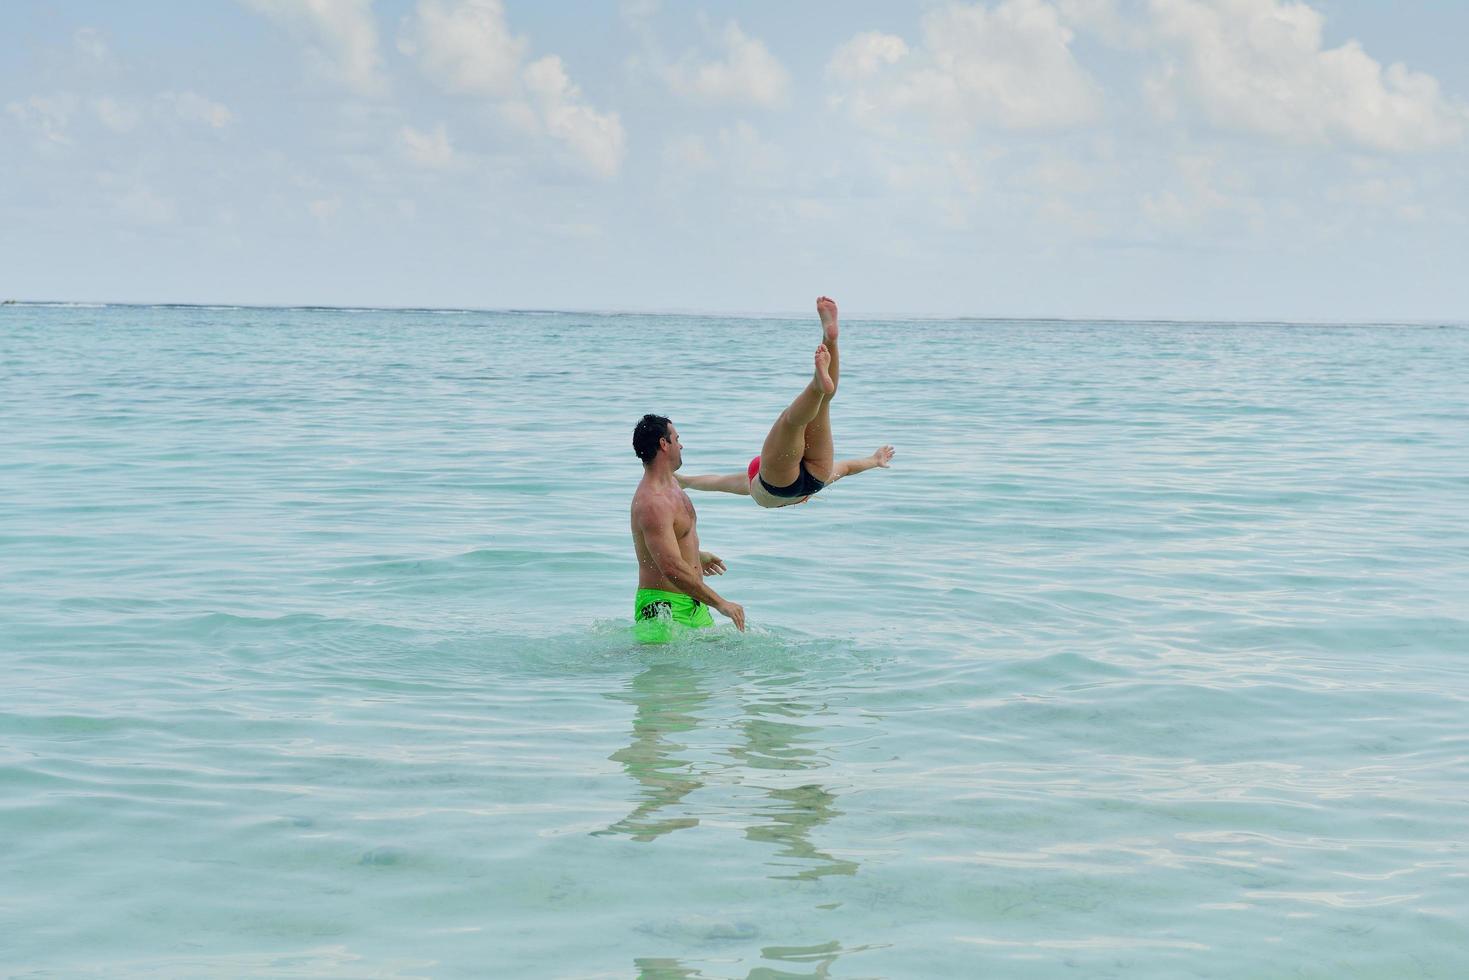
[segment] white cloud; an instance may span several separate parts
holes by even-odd
[[[179,92],[161,92],[157,97],[159,104],[182,120],[207,126],[219,130],[230,124],[235,117],[229,108],[191,91]]]
[[[1256,218],[1262,216],[1263,208],[1253,196],[1250,180],[1237,169],[1221,167],[1220,161],[1206,153],[1180,153],[1174,159],[1174,177],[1172,185],[1143,194],[1139,201],[1143,215],[1155,225],[1169,230],[1188,230],[1197,228],[1213,215],[1223,212],[1233,212]]]
[[[1184,104],[1198,107],[1219,127],[1305,143],[1344,143],[1386,151],[1424,150],[1459,142],[1469,118],[1465,105],[1444,98],[1434,77],[1394,64],[1384,70],[1355,40],[1329,50],[1322,47],[1323,15],[1306,4],[1287,0],[1150,0],[1156,35],[1179,55],[1162,65],[1147,83],[1156,106],[1167,116]]]
[[[68,92],[60,92],[50,95],[34,95],[23,101],[13,101],[6,104],[6,112],[14,118],[39,130],[45,144],[70,145],[71,141],[68,131],[73,116],[79,107],[80,101],[75,94]]]
[[[1069,26],[1094,34],[1111,45],[1125,48],[1138,49],[1147,46],[1151,41],[1146,17],[1130,17],[1118,8],[1118,0],[1054,0],[1062,18]]]
[[[447,169],[455,163],[455,152],[449,139],[445,125],[440,123],[430,132],[425,133],[407,126],[402,127],[399,133],[399,144],[408,158],[418,165],[430,169]]]
[[[34,128],[42,136],[42,146],[71,146],[74,141],[72,132],[79,113],[88,109],[107,130],[121,134],[132,132],[144,119],[146,106],[105,94],[84,101],[75,93],[61,92],[50,95],[33,96],[24,101],[12,101],[5,106],[7,114]],[[152,113],[161,113],[217,129],[229,125],[233,120],[233,114],[227,107],[193,92],[163,92],[154,97]]]
[[[506,24],[503,0],[464,0],[450,7],[440,0],[420,0],[415,13],[405,24],[398,46],[404,54],[416,58],[425,74],[447,91],[484,96],[508,96],[514,92],[519,67],[528,47],[527,40],[512,34]]]
[[[855,81],[870,77],[886,66],[894,64],[908,56],[910,48],[901,37],[874,32],[864,32],[853,37],[839,48],[830,60],[827,70],[830,76],[842,81]]]
[[[923,44],[906,54],[907,43],[890,35],[860,34],[839,48],[828,68],[828,76],[846,85],[834,99],[858,120],[879,124],[914,111],[925,112],[947,132],[961,132],[981,123],[1016,129],[1064,127],[1096,120],[1101,108],[1100,90],[1087,72],[1077,63],[1070,48],[1074,36],[1055,7],[1043,0],[1006,0],[992,9],[980,4],[954,4],[931,11],[922,20]]]
[[[362,95],[373,96],[381,94],[387,86],[381,71],[377,28],[372,9],[372,0],[242,0],[246,5],[283,26],[304,45],[314,69],[323,76]]]
[[[617,113],[601,113],[583,103],[580,89],[569,78],[559,57],[550,54],[527,66],[523,74],[524,83],[542,124],[549,135],[565,143],[593,171],[603,177],[616,175],[625,153],[625,134]]]
[[[666,81],[678,94],[704,101],[746,104],[768,107],[780,104],[785,98],[790,81],[789,73],[760,40],[746,35],[736,22],[730,20],[721,36],[725,57],[701,63],[691,54],[665,70]]]
[[[126,133],[135,128],[140,119],[141,114],[137,107],[131,103],[108,96],[102,96],[93,100],[92,107],[99,120],[109,129],[118,133]]]
[[[724,189],[743,189],[763,192],[792,188],[788,155],[780,145],[763,137],[754,125],[745,120],[737,120],[729,125],[718,128],[711,138],[690,134],[671,139],[664,144],[662,155],[665,178],[684,184],[696,178],[709,176]]]
[[[511,34],[502,0],[462,0],[450,6],[441,0],[420,0],[414,15],[406,21],[399,46],[405,54],[416,57],[425,75],[448,92],[482,97],[493,101],[502,119],[524,132],[543,134],[565,145],[591,172],[607,178],[617,173],[625,154],[625,133],[617,112],[601,112],[586,103],[580,88],[571,80],[559,55],[547,55],[521,68],[529,41]]]

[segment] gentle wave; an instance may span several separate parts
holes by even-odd
[[[1468,670],[1469,535],[1462,517],[1469,461],[1469,336],[1457,327],[892,320],[846,321],[833,424],[841,456],[897,445],[893,466],[838,482],[804,506],[771,513],[731,494],[694,494],[701,543],[730,566],[712,585],[747,609],[749,631],[719,625],[658,648],[635,643],[629,501],[639,476],[629,429],[648,410],[676,420],[689,473],[742,471],[775,415],[809,377],[814,320],[580,312],[8,304],[0,340],[0,548],[1,816],[11,900],[0,899],[0,961],[7,975],[1103,976],[1456,975],[1463,972]]]

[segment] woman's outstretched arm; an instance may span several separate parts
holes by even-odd
[[[888,444],[880,447],[871,455],[866,457],[838,461],[835,465],[830,482],[834,482],[843,477],[863,472],[876,467],[887,468],[895,453],[894,448]]]
[[[674,475],[681,488],[705,491],[717,491],[743,495],[749,495],[749,479],[745,473],[722,475],[703,475],[686,477],[679,474]]]

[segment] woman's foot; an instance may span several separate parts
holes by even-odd
[[[833,394],[836,389],[836,382],[830,377],[829,369],[831,354],[827,347],[823,344],[816,349],[814,357],[814,383],[827,395]]]
[[[822,326],[825,343],[833,346],[837,341],[839,332],[838,323],[838,310],[836,302],[829,297],[823,296],[818,298],[816,305]]]

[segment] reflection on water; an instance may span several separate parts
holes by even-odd
[[[640,785],[637,806],[626,817],[595,835],[624,834],[644,843],[671,832],[699,825],[698,817],[689,816],[655,819],[660,810],[676,805],[703,784],[691,764],[675,755],[687,747],[668,737],[693,730],[698,724],[697,710],[709,700],[710,694],[700,685],[701,674],[683,665],[665,663],[654,665],[633,678],[626,692],[608,694],[609,698],[630,703],[635,707],[632,743],[608,757],[623,766],[628,775]]]
[[[813,880],[828,875],[852,875],[858,870],[857,862],[837,859],[813,846],[810,837],[812,831],[842,813],[835,807],[836,795],[821,784],[809,782],[794,786],[766,785],[767,803],[754,813],[767,822],[747,825],[746,839],[779,845],[777,868],[788,869],[795,858],[801,870],[771,877]],[[745,743],[729,750],[729,755],[753,770],[800,771],[822,769],[829,765],[817,740],[824,730],[821,726],[797,724],[792,720],[827,710],[824,705],[813,706],[789,697],[779,695],[743,704],[745,717],[740,724]],[[753,782],[759,777],[747,776],[745,780]]]
[[[762,951],[762,957],[773,961],[815,965],[812,972],[795,973],[764,967],[758,967],[750,972],[748,980],[783,980],[787,978],[822,978],[830,976],[829,971],[843,950],[838,942],[833,941],[814,946],[765,947]]]
[[[770,877],[781,879],[814,880],[829,875],[853,875],[859,864],[820,851],[811,841],[812,832],[841,814],[832,788],[813,781],[795,781],[786,774],[811,772],[829,767],[824,726],[799,723],[828,711],[825,704],[787,690],[769,690],[774,683],[788,683],[788,679],[763,679],[755,690],[735,685],[727,690],[740,712],[733,726],[740,736],[739,743],[723,751],[735,766],[679,756],[689,748],[674,738],[695,730],[703,714],[714,715],[720,707],[699,671],[679,664],[659,663],[636,675],[624,690],[607,696],[635,706],[632,743],[611,755],[639,786],[634,810],[598,835],[624,835],[646,843],[671,832],[698,826],[701,820],[686,809],[678,816],[662,816],[663,812],[682,803],[709,779],[762,789],[764,796],[752,805],[742,793],[715,805],[749,808],[733,815],[744,825],[746,840],[779,847],[771,864],[781,872]]]
[[[771,822],[764,825],[753,825],[747,828],[746,835],[750,840],[781,845],[778,857],[797,860],[802,867],[793,874],[778,874],[770,877],[814,880],[829,875],[853,875],[860,866],[854,861],[837,859],[815,847],[810,840],[812,830],[842,813],[834,807],[835,796],[819,785],[808,784],[786,789],[769,789],[768,795],[773,804],[764,808],[762,812]],[[790,861],[772,862],[775,867],[788,868]]]
[[[711,781],[740,792],[712,794],[707,809],[723,808],[714,828],[734,822],[744,827],[744,839],[777,850],[768,864],[778,870],[773,880],[815,881],[829,875],[854,875],[859,864],[836,858],[818,849],[811,840],[814,831],[842,814],[830,787],[809,780],[809,773],[830,767],[825,725],[802,723],[828,711],[826,705],[789,689],[791,679],[764,678],[747,685],[729,684],[715,697],[707,674],[680,664],[659,663],[634,676],[624,689],[606,696],[634,706],[631,743],[610,755],[638,785],[631,813],[595,835],[623,835],[644,843],[701,824],[686,801]],[[828,977],[833,964],[846,949],[835,941],[812,946],[771,946],[761,949],[762,959],[795,967],[756,966],[745,975],[746,980],[774,980]],[[690,961],[669,957],[644,957],[633,960],[639,980],[684,980],[730,976],[727,958],[721,958],[713,974]],[[721,750],[718,761],[710,749],[690,749],[691,735],[700,724],[737,733],[737,743]],[[764,795],[752,796],[746,789],[756,788]],[[682,807],[678,815],[666,815],[673,807]]]
[[[811,707],[799,701],[777,695],[764,700],[747,702],[742,706],[746,716],[739,724],[745,739],[745,744],[731,749],[729,754],[753,769],[798,770],[824,768],[827,764],[812,743],[819,730],[812,726],[795,724],[791,719],[801,718],[814,712]]]
[[[638,980],[684,980],[708,976],[696,968],[683,966],[679,960],[669,958],[641,957],[634,960]]]
[[[780,963],[799,964],[804,972],[792,972],[788,969],[760,966],[751,969],[746,975],[746,980],[813,980],[830,977],[832,967],[841,955],[882,947],[870,945],[845,948],[835,941],[809,946],[769,946],[761,950],[761,958]],[[694,978],[710,978],[730,975],[726,973],[706,973],[694,964],[679,959],[646,957],[633,960],[638,980],[690,980]]]

